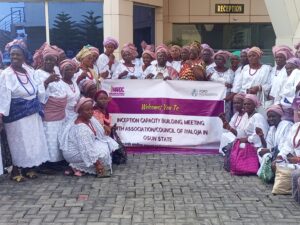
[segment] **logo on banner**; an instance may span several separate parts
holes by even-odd
[[[198,89],[193,89],[192,94],[192,96],[196,97],[197,96],[206,96],[208,94],[208,90],[204,90],[200,89],[196,90]]]
[[[202,96],[217,96],[217,93],[209,93],[209,91],[204,89],[193,89],[191,93],[191,94],[193,97]]]
[[[123,86],[111,86],[109,95],[112,96],[125,96],[125,87]]]

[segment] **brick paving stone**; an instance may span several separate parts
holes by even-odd
[[[299,224],[300,216],[300,206],[289,196],[275,196],[271,195],[272,185],[263,184],[256,176],[244,177],[232,176],[221,168],[223,160],[220,156],[202,155],[138,155],[130,154],[127,165],[115,166],[113,177],[100,179],[93,176],[75,177],[66,177],[62,175],[49,176],[41,175],[38,179],[18,184],[9,180],[7,175],[0,177],[0,225],[33,225],[37,224],[46,225],[128,225],[132,224],[141,225],[220,225],[268,224],[272,225],[283,224]]]

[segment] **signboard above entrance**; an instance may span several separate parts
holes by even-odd
[[[215,13],[244,13],[244,4],[216,4],[215,7]]]

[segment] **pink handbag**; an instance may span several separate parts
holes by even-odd
[[[232,175],[256,175],[257,172],[259,168],[259,162],[257,154],[257,151],[255,147],[249,143],[245,143],[245,148],[240,148],[240,142],[238,139],[233,146],[230,157],[230,164],[231,166],[230,171]]]

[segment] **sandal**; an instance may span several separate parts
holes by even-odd
[[[29,178],[30,179],[34,179],[38,178],[38,176],[36,172],[34,171],[29,171],[25,173],[25,177]]]
[[[80,171],[80,170],[73,169],[74,174],[72,175],[79,177],[81,177],[85,175],[85,173]]]
[[[24,182],[26,180],[24,176],[20,175],[15,175],[17,176],[12,176],[9,178],[13,181],[18,182],[16,183]]]
[[[74,174],[74,170],[73,172],[72,168],[68,168],[64,171],[64,175],[69,176],[75,175]]]

